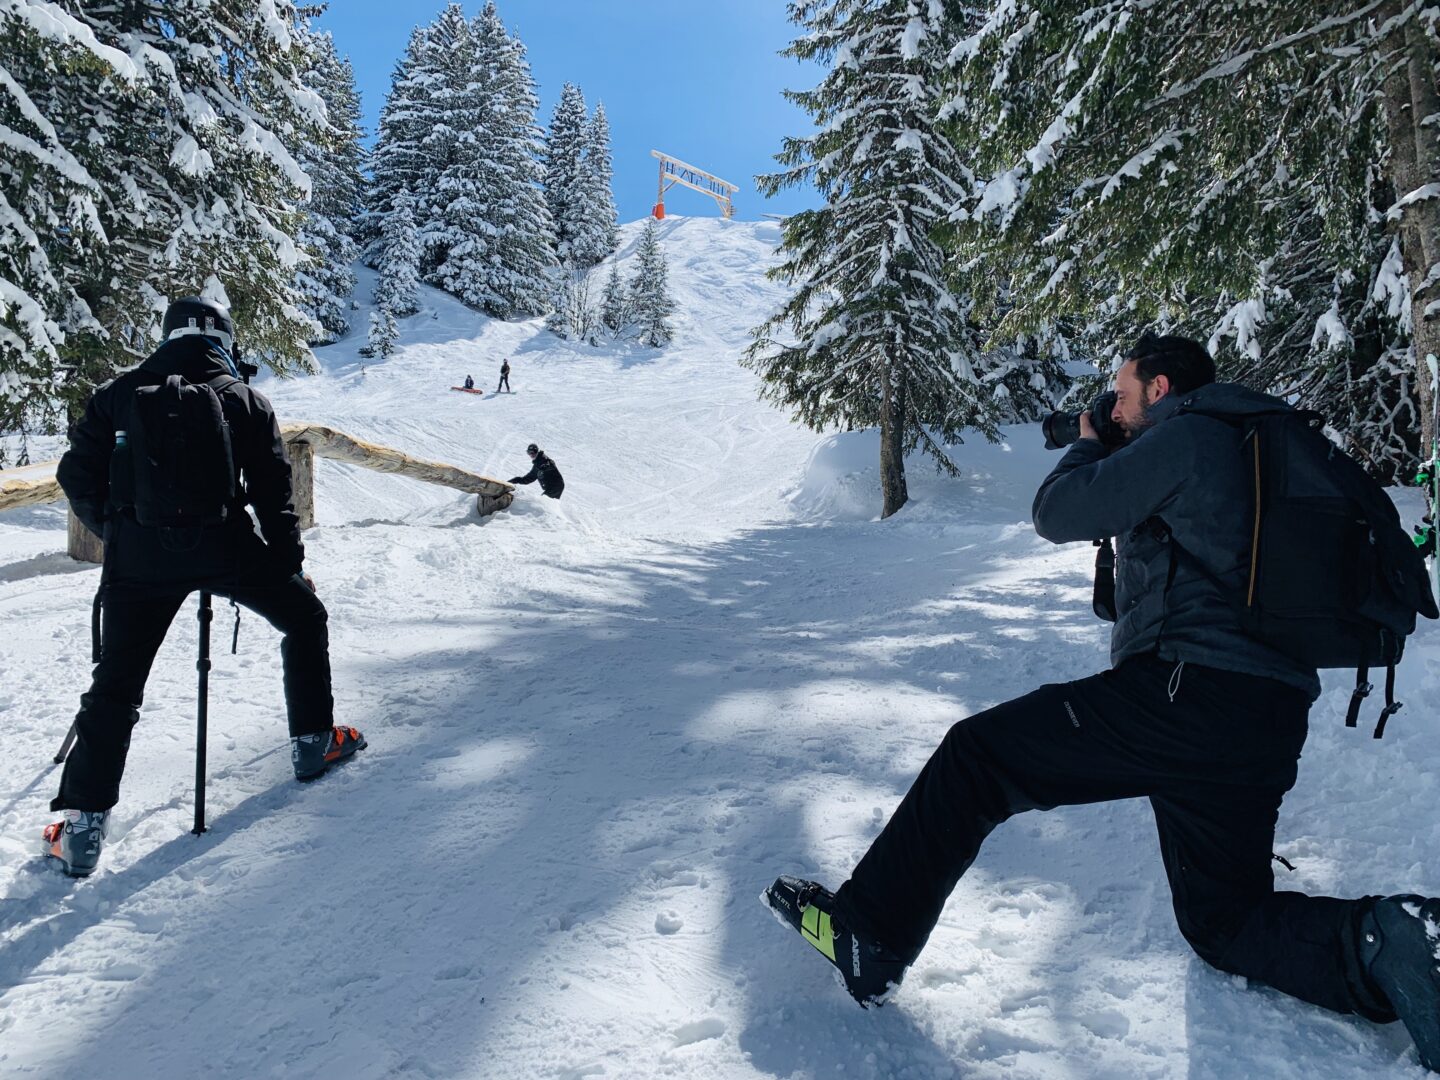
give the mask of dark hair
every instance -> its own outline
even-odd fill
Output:
[[[1168,379],[1173,392],[1185,393],[1215,381],[1216,373],[1214,360],[1200,343],[1185,337],[1170,335],[1161,336],[1146,331],[1125,355],[1126,361],[1136,361],[1136,375],[1146,386],[1163,373]]]

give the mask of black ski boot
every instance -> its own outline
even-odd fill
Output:
[[[1440,1073],[1440,898],[1403,895],[1379,899],[1362,922],[1361,953],[1373,982],[1381,989],[1415,1042],[1422,1066]]]
[[[795,930],[836,968],[845,989],[862,1007],[883,1004],[889,992],[900,984],[907,965],[880,942],[849,930],[833,917],[834,896],[818,883],[781,875],[761,896],[762,902],[788,926]]]
[[[110,811],[89,812],[75,809],[65,809],[62,820],[45,827],[43,831],[44,842],[48,845],[45,854],[59,862],[65,874],[74,877],[85,877],[94,872],[107,834]]]
[[[322,775],[332,766],[348,759],[368,745],[364,736],[356,728],[336,725],[329,732],[291,737],[292,763],[297,780],[304,782],[316,779]]]

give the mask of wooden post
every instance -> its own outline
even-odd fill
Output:
[[[315,524],[314,485],[315,454],[313,445],[309,441],[297,439],[286,444],[291,467],[293,504],[302,530],[312,528]]]
[[[68,555],[78,561],[98,564],[103,562],[104,548],[102,540],[83,525],[72,510],[67,511]]]
[[[509,491],[496,495],[492,495],[481,492],[477,496],[477,508],[479,515],[483,517],[509,507],[513,501],[513,491]]]

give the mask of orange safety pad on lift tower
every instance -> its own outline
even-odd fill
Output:
[[[663,202],[655,204],[653,211],[653,216],[657,219],[663,219],[665,216],[665,210]]]

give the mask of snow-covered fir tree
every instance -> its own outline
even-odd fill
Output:
[[[586,203],[590,193],[586,175],[585,152],[587,148],[587,112],[582,90],[574,84],[565,82],[555,107],[546,139],[544,162],[544,187],[546,202],[554,225],[557,256],[563,266],[588,266],[576,259],[575,244],[583,231]]]
[[[598,265],[614,251],[618,243],[618,218],[613,193],[613,170],[608,119],[602,103],[598,103],[584,131],[581,195],[572,255],[577,266],[588,267]]]
[[[413,214],[413,202],[408,194],[401,193],[395,199],[391,213],[385,218],[379,265],[379,276],[374,297],[375,305],[397,318],[415,313],[418,309],[417,296],[420,273],[421,249]]]
[[[814,90],[786,94],[811,115],[818,129],[812,136],[787,139],[778,159],[787,169],[759,180],[767,194],[797,183],[813,182],[827,205],[788,217],[781,242],[785,260],[770,275],[795,287],[793,298],[757,331],[745,362],[762,376],[766,395],[815,429],[879,426],[883,517],[894,513],[908,500],[903,454],[921,446],[944,468],[953,468],[942,447],[970,426],[993,434],[997,404],[982,380],[982,340],[969,318],[969,303],[946,287],[944,255],[932,236],[954,205],[969,196],[970,172],[933,122],[942,99],[936,76],[952,43],[940,5],[914,0],[820,0],[790,8],[804,32],[785,54],[830,65],[828,74]]]
[[[558,273],[552,310],[546,315],[545,326],[562,338],[577,340],[596,345],[601,327],[601,315],[591,298],[590,277],[585,271],[575,269],[563,270]]]
[[[428,128],[422,139],[427,171],[424,186],[412,192],[415,199],[415,218],[422,254],[422,272],[425,279],[472,305],[481,306],[488,298],[485,277],[489,240],[485,214],[494,179],[486,161],[486,145],[493,122],[495,72],[493,53],[486,41],[477,38],[459,3],[448,4],[427,31],[423,65],[429,80]]]
[[[1421,444],[1434,445],[1424,355],[1440,352],[1440,201],[1432,197],[1440,172],[1436,64],[1440,43],[1419,5],[1318,0],[1305,4],[1136,6],[1122,0],[1019,0],[980,11],[959,47],[948,121],[985,181],[957,213],[955,259],[980,283],[993,283],[986,314],[1002,316],[1005,333],[1079,326],[1084,347],[1112,356],[1147,325],[1175,328],[1211,342],[1225,373],[1323,410],[1357,454],[1382,476],[1407,474]]]
[[[386,308],[379,307],[371,311],[368,335],[368,345],[365,351],[366,355],[385,358],[392,354],[398,335],[398,330],[395,314]]]
[[[588,119],[582,90],[566,82],[554,110],[545,154],[545,191],[547,205],[554,223],[557,255],[563,265],[583,269],[600,264],[615,248],[618,241],[617,215],[612,190],[613,175],[608,120],[601,104]]]
[[[74,203],[78,223],[57,234],[46,217],[57,193],[11,205],[23,226],[50,245],[48,270],[61,287],[20,306],[31,340],[48,320],[58,333],[45,332],[66,367],[63,395],[74,405],[117,365],[146,354],[158,339],[160,318],[169,296],[198,292],[212,276],[222,284],[250,353],[282,371],[310,363],[307,341],[316,330],[300,309],[294,278],[302,257],[296,244],[311,183],[287,147],[324,137],[324,109],[319,97],[302,84],[306,55],[295,7],[287,0],[241,0],[223,5],[180,5],[140,0],[121,5],[77,5],[60,19],[44,5],[6,5],[6,42],[39,17],[51,43],[68,40],[55,64],[23,64],[15,84],[28,107],[9,88],[2,94],[34,145],[48,153],[47,176],[59,176],[89,197]],[[62,148],[75,165],[57,173]]]
[[[424,144],[432,112],[431,98],[435,77],[430,69],[429,33],[427,27],[416,27],[411,33],[404,53],[392,74],[391,86],[381,110],[375,147],[370,156],[371,175],[366,211],[362,217],[360,239],[363,257],[368,265],[378,266],[383,247],[384,225],[400,195],[423,191],[434,184],[436,176]]]
[[[548,271],[554,265],[553,228],[540,186],[542,136],[534,121],[538,102],[522,44],[507,32],[492,2],[468,23],[459,4],[451,4],[428,26],[414,31],[382,112],[373,169],[372,202],[367,221],[366,260],[377,266],[383,254],[385,224],[403,193],[413,197],[413,219],[420,242],[420,276],[492,316],[533,315],[549,310],[552,286]]]
[[[310,59],[304,83],[324,100],[329,126],[324,142],[299,144],[294,150],[312,185],[299,243],[311,260],[301,266],[296,278],[304,310],[322,326],[324,333],[312,343],[331,342],[348,331],[350,299],[356,282],[351,265],[359,254],[355,238],[364,197],[362,130],[360,126],[360,101],[350,61],[337,56],[331,35],[324,33],[308,37]]]
[[[672,335],[669,319],[676,307],[668,289],[668,268],[659,241],[654,219],[648,219],[636,251],[635,264],[628,295],[631,317],[641,344],[651,347],[662,347],[670,342]]]
[[[56,420],[58,365],[66,338],[61,324],[76,325],[67,314],[83,317],[74,285],[74,273],[104,240],[97,205],[101,197],[99,184],[72,155],[54,121],[59,118],[46,89],[59,79],[82,79],[115,66],[134,79],[138,74],[125,56],[87,45],[75,35],[58,36],[43,12],[24,5],[0,10],[0,34],[7,43],[0,69],[0,153],[0,432],[52,425]],[[31,20],[47,19],[44,27]]]
[[[481,156],[486,166],[487,192],[484,219],[489,244],[484,283],[488,299],[481,305],[488,314],[502,318],[539,315],[549,309],[552,287],[549,271],[555,264],[554,227],[541,186],[543,133],[534,122],[539,102],[523,43],[505,29],[494,3],[489,0],[471,27],[484,55],[492,58],[494,78]]]
[[[630,328],[632,321],[630,297],[620,273],[617,260],[612,260],[601,295],[599,317],[600,322],[613,338],[621,336]]]

